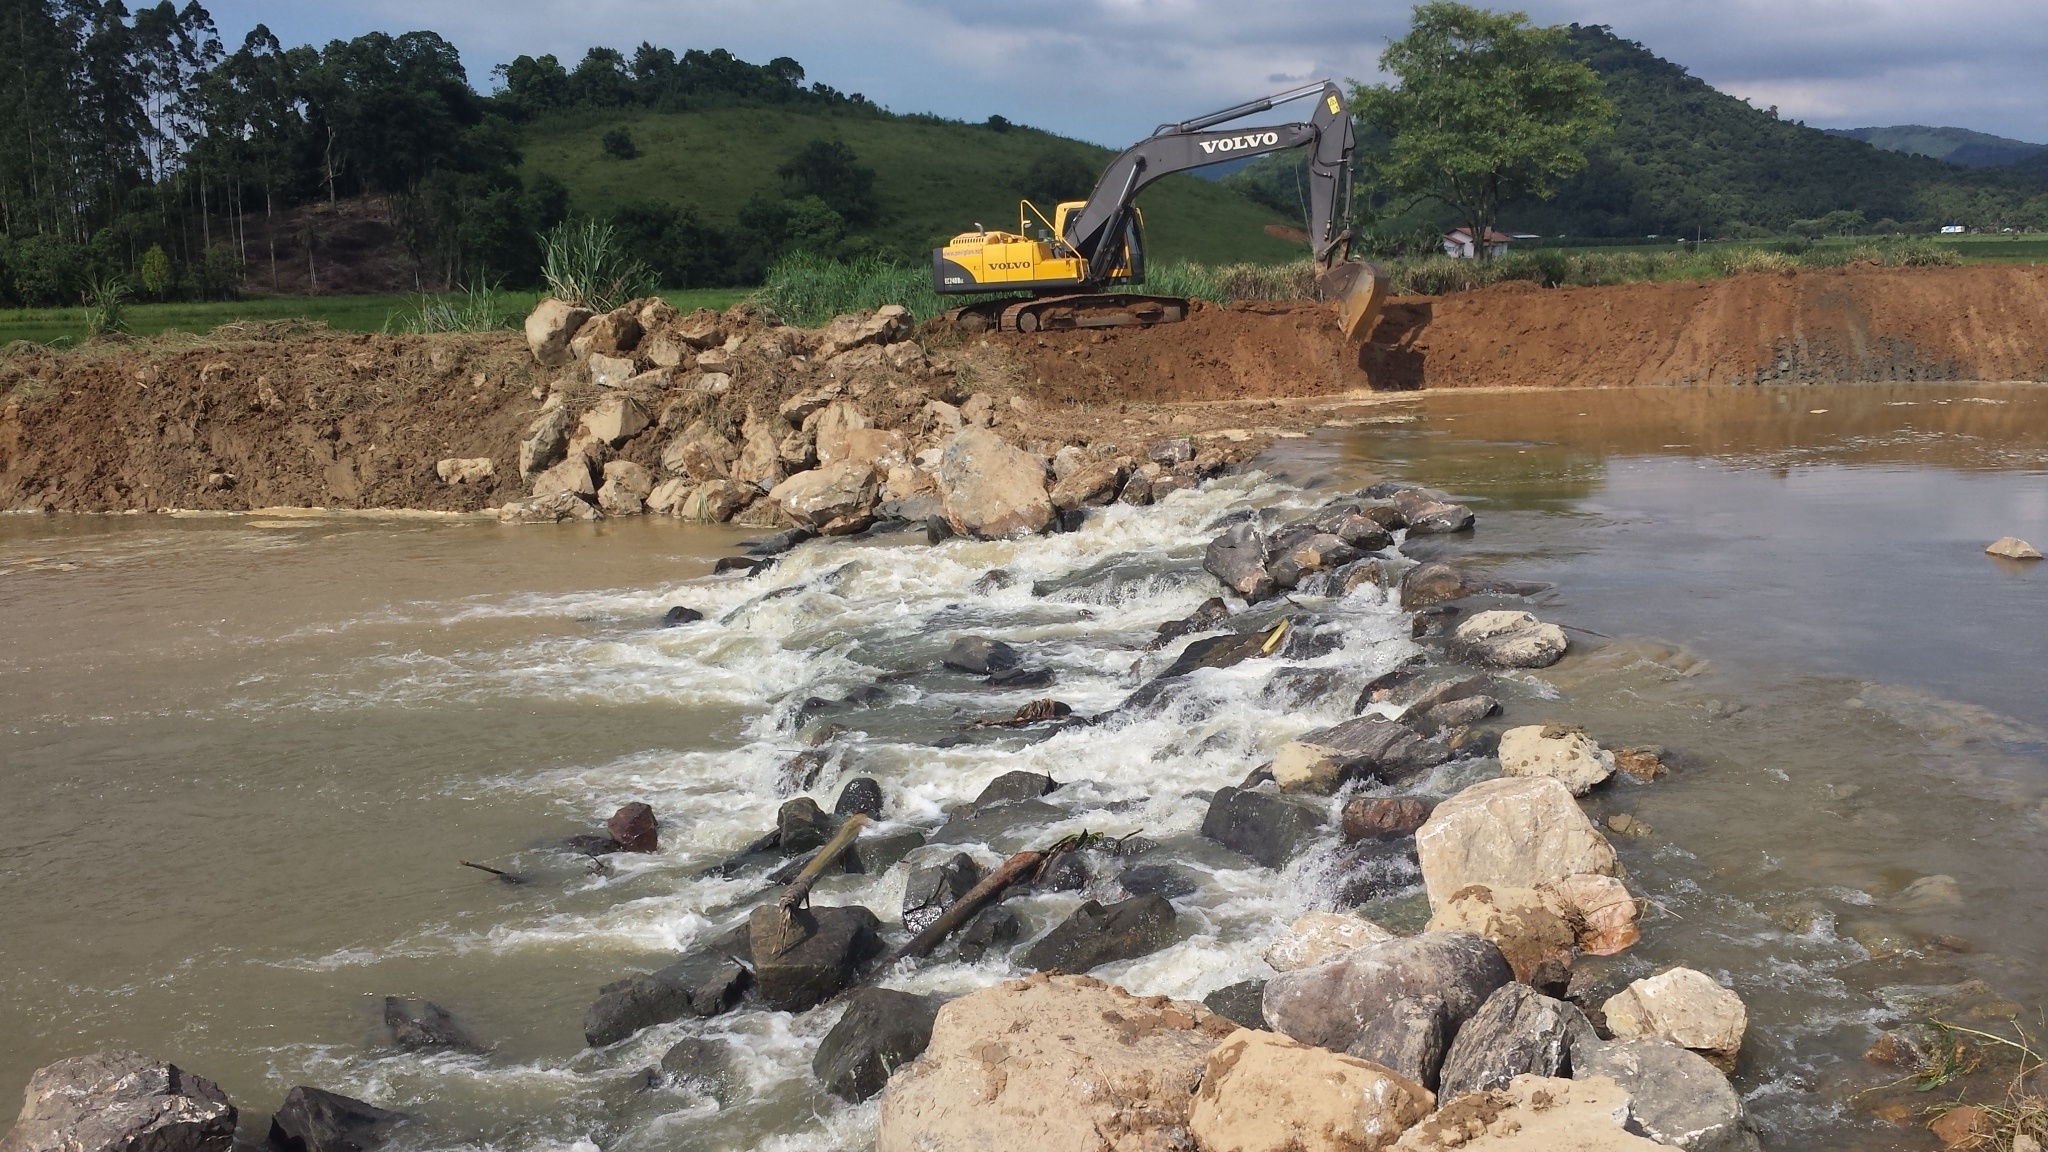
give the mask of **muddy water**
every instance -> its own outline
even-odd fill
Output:
[[[857,1148],[871,1138],[875,1112],[824,1095],[806,1069],[832,1014],[742,1013],[656,1028],[602,1053],[582,1049],[579,1017],[597,985],[727,927],[758,897],[759,876],[707,881],[697,873],[772,824],[780,766],[803,745],[795,705],[885,680],[885,699],[820,718],[847,725],[815,794],[862,773],[884,781],[891,821],[930,827],[999,772],[1030,768],[1062,779],[1058,813],[963,846],[985,861],[1065,831],[1142,832],[1204,877],[1168,950],[1100,972],[1141,991],[1194,996],[1263,972],[1262,941],[1333,887],[1312,865],[1268,873],[1197,838],[1206,791],[1238,780],[1290,734],[1346,715],[1357,684],[1417,653],[1403,617],[1377,593],[1305,598],[1318,641],[1287,661],[1329,671],[1338,686],[1304,701],[1263,661],[1203,674],[1161,711],[1060,734],[1001,734],[946,748],[934,741],[1045,692],[995,692],[935,667],[955,635],[997,633],[1058,674],[1054,694],[1085,714],[1107,710],[1175,653],[1141,651],[1152,630],[1213,593],[1197,559],[1216,517],[1249,507],[1280,515],[1371,477],[1403,475],[1453,488],[1481,511],[1478,535],[1405,547],[1555,585],[1531,606],[1577,629],[1573,657],[1505,687],[1511,723],[1573,720],[1609,742],[1666,744],[1679,768],[1660,785],[1609,790],[1594,803],[1651,825],[1622,851],[1635,883],[1658,900],[1642,946],[1585,974],[1614,984],[1680,960],[1726,977],[1751,1004],[1751,1042],[1737,1078],[1773,1147],[1910,1147],[1925,1138],[1872,1125],[1850,1099],[1874,1080],[1858,1059],[1896,986],[1982,977],[2039,1018],[2048,931],[2041,890],[2048,776],[2039,670],[2048,651],[2048,573],[1982,556],[1995,535],[2048,536],[2048,403],[2039,389],[1892,387],[1432,397],[1282,445],[1251,475],[1042,541],[927,547],[904,538],[800,549],[759,579],[706,575],[739,534],[650,522],[536,528],[326,520],[0,519],[0,1117],[32,1068],[67,1053],[116,1044],[164,1055],[221,1081],[255,1126],[290,1084],[315,1083],[420,1114],[412,1148]],[[385,994],[425,995],[449,1007],[492,1046],[485,1055],[402,1056],[380,1041],[377,1013]],[[664,851],[597,872],[550,845],[630,799],[664,813]],[[641,1074],[686,1034],[726,1040],[739,1078],[723,1103]],[[822,884],[820,903],[864,903],[894,921],[902,868]],[[962,992],[1007,972],[996,959],[892,975],[895,987]],[[1953,876],[1961,904],[1897,906],[1907,883]],[[1051,926],[1083,897],[1063,892],[1021,902],[1032,932]],[[1494,770],[1484,761],[1445,768],[1421,786],[1441,794]],[[1396,891],[1368,911],[1412,925],[1419,901]],[[706,611],[707,623],[661,630],[660,611],[680,602]],[[512,888],[456,865],[467,858],[532,878]]]

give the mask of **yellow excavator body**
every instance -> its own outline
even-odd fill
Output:
[[[938,253],[939,289],[949,293],[1022,290],[1071,290],[1087,282],[1088,261],[1060,239],[1069,215],[1085,207],[1085,200],[1059,203],[1050,222],[1030,200],[1021,200],[1017,232],[983,229],[956,234]],[[1132,278],[1132,256],[1128,244],[1112,268],[1107,283],[1129,283]]]

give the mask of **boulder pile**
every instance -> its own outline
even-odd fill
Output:
[[[883,525],[924,525],[934,534],[1007,539],[1070,526],[1089,509],[1117,502],[1145,504],[1218,473],[1233,460],[1232,449],[1173,438],[1127,452],[1112,444],[1022,442],[1002,431],[1008,406],[966,385],[947,357],[929,355],[916,338],[911,314],[899,304],[836,318],[821,329],[791,328],[755,305],[682,314],[656,296],[600,313],[549,298],[535,307],[524,327],[534,362],[560,372],[544,393],[543,406],[512,450],[530,495],[499,507],[498,516],[513,523],[649,514],[850,536]],[[453,485],[490,472],[474,460],[443,460],[442,480]]]

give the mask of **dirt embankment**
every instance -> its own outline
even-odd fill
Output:
[[[1250,303],[1201,311],[1187,324],[1110,335],[1098,342],[1070,335],[1001,336],[1024,362],[1024,382],[1049,402],[1077,403],[1299,397],[1370,388],[1544,387],[1933,380],[2048,379],[2048,268],[2000,266],[1919,269],[1858,266],[1835,270],[1743,275],[1719,280],[1554,289],[1519,283],[1441,297],[1392,299],[1367,346],[1349,347],[1315,306]]]
[[[1276,400],[1424,387],[1544,387],[1702,383],[1954,379],[2048,379],[2048,268],[1982,267],[1934,269],[1857,268],[1684,283],[1549,290],[1514,285],[1445,297],[1396,299],[1364,349],[1344,345],[1322,309],[1299,304],[1198,309],[1188,322],[1146,330],[955,338],[928,332],[931,360],[911,373],[884,371],[863,392],[870,417],[923,443],[937,432],[916,423],[927,398],[962,403],[976,392],[992,397],[996,428],[1019,443],[1047,453],[1067,441],[1130,452],[1161,435],[1286,423],[1289,413],[1265,411]],[[173,508],[233,510],[282,505],[475,511],[526,495],[517,449],[550,386],[587,405],[601,390],[536,365],[518,333],[422,336],[344,334],[290,324],[228,326],[209,336],[102,342],[62,353],[19,344],[0,354],[0,508],[102,511]],[[655,468],[670,436],[700,417],[737,438],[748,405],[767,413],[820,378],[800,357],[805,341],[748,338],[748,347],[785,346],[781,359],[750,351],[735,358],[730,391],[714,399],[692,394],[681,370],[670,388],[639,397],[658,423],[619,448],[621,457]],[[443,484],[434,466],[445,457],[491,457],[497,475],[484,483]],[[761,329],[734,313],[734,331]]]

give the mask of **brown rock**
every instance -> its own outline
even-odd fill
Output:
[[[1426,930],[1433,932],[1469,931],[1496,943],[1518,982],[1547,985],[1568,974],[1576,955],[1577,932],[1572,924],[1549,905],[1542,893],[1533,889],[1471,885],[1455,893],[1435,910]]]
[[[1945,1147],[1973,1147],[1988,1140],[1994,1130],[1994,1125],[1988,1114],[1981,1108],[1971,1105],[1964,1105],[1946,1111],[1928,1126]]]
[[[541,301],[525,320],[524,330],[531,352],[538,363],[549,366],[566,365],[573,359],[569,344],[575,335],[593,316],[589,310],[550,297]]]
[[[650,853],[658,850],[658,826],[652,807],[642,802],[630,802],[617,810],[607,821],[606,830],[626,851]]]
[[[1639,781],[1651,782],[1668,775],[1668,769],[1663,762],[1664,750],[1656,746],[1637,746],[1620,749],[1614,753],[1615,765],[1618,770]]]
[[[1448,1102],[1403,1134],[1393,1147],[1401,1152],[1630,1152],[1656,1152],[1665,1146],[1628,1132],[1624,1126],[1630,1118],[1630,1095],[1608,1076],[1576,1080],[1523,1075],[1515,1077],[1507,1087],[1467,1094]]]
[[[1367,1060],[1305,1045],[1272,1032],[1239,1029],[1207,1055],[1200,1088],[1189,1111],[1188,1130],[1202,1152],[1374,1152],[1387,1147],[1434,1106],[1434,1097],[1425,1087]]]
[[[1104,460],[1082,466],[1053,486],[1050,495],[1054,507],[1062,511],[1070,511],[1079,507],[1096,507],[1105,506],[1115,501],[1123,486],[1125,474],[1119,463],[1113,460]]]
[[[636,311],[628,304],[605,314],[593,316],[578,329],[568,345],[574,359],[585,359],[593,355],[616,357],[631,353],[638,345],[643,333]]]
[[[835,520],[845,520],[871,514],[877,497],[878,486],[873,468],[867,464],[846,460],[794,475],[778,484],[768,495],[793,522],[813,527],[821,527]]]
[[[652,474],[642,465],[630,461],[616,460],[603,465],[604,482],[597,491],[597,504],[608,516],[641,515],[646,509],[646,499],[651,494],[654,484]]]
[[[730,468],[739,457],[739,450],[730,440],[714,431],[702,420],[693,423],[675,438],[664,451],[660,465],[667,472],[697,481],[730,479]]]
[[[1347,843],[1369,838],[1379,839],[1411,835],[1426,822],[1431,812],[1429,802],[1413,797],[1354,797],[1344,804],[1340,816],[1342,833]]]

